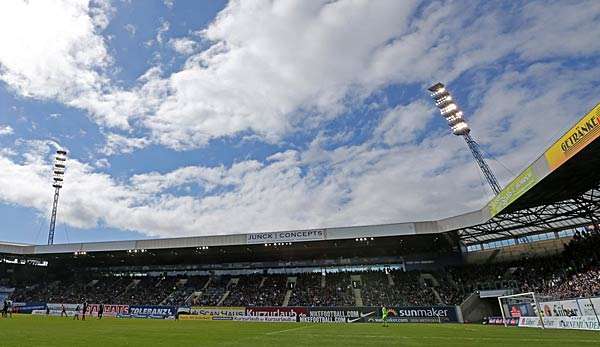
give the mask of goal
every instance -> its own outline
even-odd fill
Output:
[[[529,317],[536,322],[535,326],[543,329],[545,328],[544,324],[543,313],[539,303],[545,298],[541,298],[540,295],[532,292],[508,295],[498,297],[498,300],[503,320],[505,326],[507,326],[507,320],[511,318],[518,318]]]

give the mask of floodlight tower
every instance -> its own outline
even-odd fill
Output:
[[[494,193],[496,195],[502,190],[495,176],[484,159],[478,144],[470,135],[470,128],[463,117],[463,113],[453,99],[449,91],[445,88],[444,84],[438,82],[434,85],[428,88],[436,105],[440,110],[441,115],[446,119],[454,135],[461,136],[465,139],[477,163]]]
[[[63,150],[57,150],[54,162],[53,169],[53,182],[52,186],[55,188],[52,211],[49,230],[48,239],[48,245],[52,245],[54,242],[54,237],[56,220],[58,203],[60,190],[62,188],[64,180],[64,175],[66,167],[67,152]]]

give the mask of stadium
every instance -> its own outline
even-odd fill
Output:
[[[344,329],[330,324],[357,325],[382,322],[382,307],[389,308],[389,323],[415,323],[399,330],[403,334],[388,336],[397,343],[421,338],[421,326],[428,328],[425,344],[446,343],[444,335],[452,331],[457,344],[480,343],[503,344],[511,339],[504,332],[496,339],[497,329],[487,327],[475,336],[466,336],[457,329],[464,324],[518,326],[519,334],[526,328],[600,330],[600,297],[599,245],[600,195],[600,103],[480,210],[439,220],[391,224],[199,237],[48,245],[0,244],[0,268],[2,301],[11,301],[11,312],[53,330],[67,320],[62,316],[93,319],[106,316],[106,324],[128,326],[139,333],[163,328],[158,321],[145,323],[145,319],[176,320],[182,325],[168,327],[169,331],[196,329],[198,334],[207,334],[206,328],[231,336],[231,340],[218,334],[207,338],[236,345],[256,344],[277,345],[300,334],[304,340],[308,332],[317,339],[331,343],[349,343],[336,335]],[[599,343],[598,335],[557,335],[549,332],[545,335],[516,335],[514,339],[547,345],[552,341],[580,341],[582,345]],[[351,340],[363,344],[378,333],[365,328],[352,329]],[[31,331],[23,330],[31,344],[40,337]],[[131,325],[139,320],[143,322],[138,330]]]
[[[600,108],[595,91],[600,87],[599,2],[526,1],[522,2],[251,0],[210,1],[6,0],[0,6],[0,346],[565,346],[600,346]],[[508,173],[495,176],[502,166]]]

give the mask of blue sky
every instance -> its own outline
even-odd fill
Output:
[[[504,185],[600,100],[596,92],[600,82],[600,3],[596,1],[463,2],[455,1],[84,1],[16,1],[0,1],[0,186],[0,240],[31,243],[45,243],[52,197],[51,178],[52,152],[58,147],[69,150],[68,168],[59,208],[56,242],[65,242],[221,234],[436,219],[480,208],[492,197],[462,139],[452,136],[430,100],[425,88],[438,80],[447,84],[464,110],[474,136],[491,157],[490,164]]]

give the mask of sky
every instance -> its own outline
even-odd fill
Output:
[[[374,1],[348,0],[196,1],[188,0],[108,1],[6,0],[0,4],[0,241],[45,244],[53,195],[51,166],[55,149],[67,149],[69,158],[59,205],[55,243],[209,235],[434,220],[481,208],[493,197],[462,138],[453,136],[431,101],[426,87],[441,80],[452,91],[502,186],[510,181],[600,100],[600,1]]]

